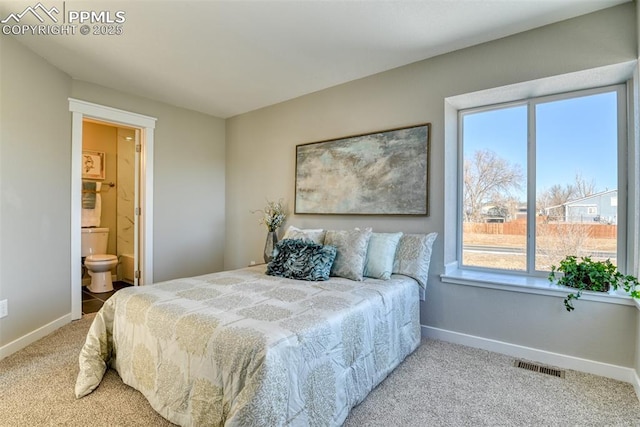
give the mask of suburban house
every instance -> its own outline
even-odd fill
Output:
[[[566,222],[601,222],[615,224],[617,220],[617,206],[618,194],[617,190],[607,190],[581,198],[567,201],[561,205],[545,208],[545,215],[554,217],[556,220],[560,220]]]
[[[145,273],[155,282],[244,267],[261,260],[266,233],[253,212],[270,200],[283,199],[289,206],[288,224],[306,228],[343,229],[368,226],[380,232],[438,233],[431,262],[429,286],[420,310],[423,335],[619,379],[633,384],[640,394],[640,305],[622,294],[584,296],[577,311],[568,314],[561,303],[567,292],[549,283],[545,276],[534,277],[466,271],[459,266],[459,110],[595,88],[624,85],[627,113],[625,153],[619,156],[626,193],[625,198],[623,253],[627,273],[638,275],[640,263],[640,88],[639,47],[640,11],[635,1],[612,2],[612,6],[493,40],[438,54],[409,64],[248,111],[217,115],[197,108],[141,96],[133,84],[118,90],[69,75],[53,62],[42,57],[27,36],[0,34],[0,300],[8,301],[8,315],[0,319],[0,359],[74,320],[78,296],[71,292],[80,268],[78,217],[74,207],[80,183],[73,160],[79,152],[73,143],[78,107],[120,110],[152,119],[153,146],[147,146],[147,220],[145,258],[153,270]],[[296,145],[404,127],[430,122],[429,216],[294,215]],[[610,192],[609,202],[582,200],[586,215],[615,218]],[[110,52],[104,74],[113,81],[129,81],[118,69],[118,52]],[[89,45],[79,45],[74,57],[87,63],[100,62],[104,52],[92,52]],[[200,46],[189,51],[194,62],[198,55],[233,54]],[[158,66],[156,79],[189,80],[191,75],[168,75]],[[259,87],[262,82],[246,82],[246,92]],[[578,203],[574,201],[565,206],[571,212]]]

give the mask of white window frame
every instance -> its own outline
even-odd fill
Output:
[[[640,234],[640,162],[638,158],[640,150],[640,69],[636,60],[613,65],[499,87],[451,96],[444,99],[444,194],[445,198],[444,213],[444,273],[440,275],[442,283],[470,286],[515,292],[562,297],[566,296],[566,290],[549,282],[546,275],[538,276],[505,271],[460,267],[461,252],[460,201],[462,184],[459,179],[460,148],[458,142],[460,132],[459,111],[484,106],[514,103],[519,100],[547,96],[557,96],[574,91],[620,85],[626,86],[627,123],[624,137],[628,152],[622,153],[624,146],[618,146],[626,161],[620,162],[619,174],[627,173],[626,180],[627,185],[626,236],[626,257],[620,257],[621,262],[626,262],[626,271],[637,276],[640,272]],[[620,291],[607,294],[586,292],[582,299],[625,305],[635,305],[634,301],[627,295]],[[625,233],[620,226],[618,233]]]
[[[507,103],[488,105],[458,111],[458,158],[458,213],[457,258],[462,269],[486,271],[494,273],[520,274],[536,277],[548,277],[548,272],[535,269],[536,217],[536,151],[536,122],[535,113],[537,105],[544,104],[606,93],[616,92],[617,96],[618,127],[617,145],[618,173],[617,182],[619,203],[618,207],[617,254],[617,265],[620,271],[626,272],[627,232],[626,222],[627,178],[626,154],[627,150],[627,115],[626,84],[620,84],[525,99]],[[519,106],[527,106],[527,164],[526,168],[527,186],[527,215],[526,266],[525,271],[515,271],[479,266],[462,266],[463,238],[462,231],[463,217],[464,181],[462,176],[464,159],[463,137],[464,133],[464,122],[463,117],[467,115],[512,108]]]

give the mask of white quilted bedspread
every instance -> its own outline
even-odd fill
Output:
[[[350,411],[408,355],[416,349],[420,340],[418,283],[410,278],[396,274],[388,281],[370,279],[360,282],[337,278],[324,282],[305,282],[264,275],[264,266],[249,268],[169,281],[149,286],[125,288],[114,294],[96,316],[80,354],[80,369],[75,390],[77,398],[86,395],[98,386],[108,366],[116,369],[123,381],[141,392],[156,411],[169,420],[182,426],[340,426]]]

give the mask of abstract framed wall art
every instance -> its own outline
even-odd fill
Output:
[[[96,151],[83,151],[82,156],[82,178],[86,179],[105,180],[105,153]]]
[[[295,214],[382,215],[429,215],[428,190],[430,139],[430,123],[415,126],[298,145],[296,147]]]

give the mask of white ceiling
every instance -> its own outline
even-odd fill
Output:
[[[224,118],[229,117],[437,55],[623,3],[630,0],[512,0],[330,1],[301,0],[295,1],[108,1],[65,1],[65,10],[124,11],[126,20],[122,25],[124,35],[18,36],[18,40],[74,78]],[[0,10],[3,17],[36,2],[2,2]]]

